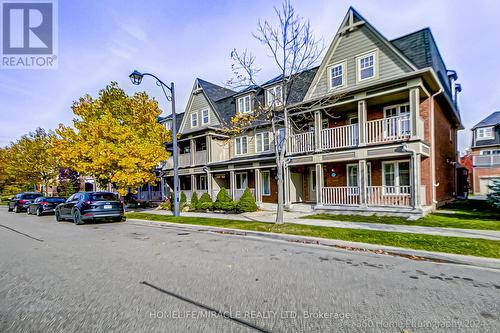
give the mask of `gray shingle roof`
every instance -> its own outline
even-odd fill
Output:
[[[497,112],[494,112],[484,119],[477,124],[471,129],[474,129],[480,127],[491,126],[495,126],[500,124],[500,111],[495,111]]]
[[[437,45],[429,27],[420,30],[397,38],[391,41],[390,42],[419,69],[431,67],[436,73],[447,94],[451,97],[451,90],[450,83],[448,78],[447,69],[438,49]]]
[[[197,78],[197,80],[199,84],[204,91],[208,98],[210,98],[212,102],[216,102],[220,100],[236,94],[236,92],[234,91],[220,86],[204,80]]]

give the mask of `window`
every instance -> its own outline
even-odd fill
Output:
[[[410,121],[410,115],[409,104],[401,104],[384,108],[384,115],[385,119],[384,134],[385,138],[395,137],[402,136],[406,136],[411,134]]]
[[[484,150],[480,152],[480,155],[500,155],[500,149],[495,149],[497,150]]]
[[[209,111],[208,109],[204,109],[203,111],[202,109],[202,122],[204,125],[209,123]]]
[[[268,171],[262,171],[261,175],[262,181],[262,195],[265,196],[269,196],[271,195],[270,182],[270,172]]]
[[[410,194],[410,165],[409,161],[397,161],[395,162],[383,162],[383,179],[382,177],[383,185],[383,193],[388,195],[397,194]]]
[[[270,150],[270,143],[269,136],[269,132],[263,132],[261,133],[257,133],[256,136],[256,152],[265,152]]]
[[[485,128],[480,128],[476,129],[476,139],[478,140],[482,140],[493,139],[493,127],[483,127]]]
[[[282,105],[283,97],[282,85],[277,85],[273,87],[268,89],[267,90],[267,105],[270,106],[278,106]]]
[[[358,179],[358,164],[348,164],[347,167],[347,175],[348,173],[347,182],[347,186],[350,187],[355,187],[359,186]]]
[[[237,137],[235,140],[235,153],[236,155],[247,154],[248,150],[247,141],[247,137],[245,136],[243,137]]]
[[[330,68],[330,89],[334,88],[339,87],[344,85],[344,64],[337,64],[339,65],[335,65]]]
[[[191,127],[197,127],[198,125],[198,114],[197,112],[193,112],[191,115]]]
[[[251,97],[250,95],[246,95],[237,99],[238,111],[238,112],[243,113],[249,113],[251,110]]]
[[[169,120],[165,122],[164,125],[166,130],[171,130],[172,128],[172,120]]]
[[[235,174],[236,182],[236,189],[241,190],[243,190],[247,188],[248,187],[247,180],[247,174],[246,172],[244,173],[237,173]]]
[[[358,57],[357,61],[358,75],[358,81],[361,81],[373,78],[376,76],[376,71],[375,67],[376,61],[376,56],[375,52],[365,55]]]

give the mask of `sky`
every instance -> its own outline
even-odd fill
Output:
[[[279,5],[280,1],[255,0],[251,1],[222,0],[218,1],[106,0],[90,0],[82,1],[58,0],[59,65],[57,70],[0,70],[0,147],[41,126],[48,129],[56,129],[59,123],[70,124],[73,117],[71,103],[87,93],[94,95],[113,80],[129,94],[144,90],[157,99],[165,114],[170,113],[170,106],[151,78],[145,78],[141,86],[132,86],[128,76],[133,69],[154,73],[165,82],[175,82],[176,88],[177,110],[183,112],[196,77],[222,85],[231,77],[230,51],[248,49],[256,56],[256,64],[262,68],[259,79],[265,81],[277,73],[266,49],[252,37],[259,19],[274,20],[273,6]],[[298,14],[309,20],[316,37],[323,39],[325,46],[329,45],[348,9],[351,5],[386,37],[392,39],[426,27],[430,27],[448,69],[456,69],[463,90],[460,96],[460,111],[465,130],[459,131],[459,148],[461,152],[470,145],[470,128],[493,111],[500,110],[500,81],[498,21],[500,17],[500,0],[414,0],[410,1],[392,0],[345,1],[341,0],[294,0],[293,4]]]

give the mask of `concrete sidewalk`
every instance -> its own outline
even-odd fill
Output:
[[[382,224],[361,222],[347,222],[330,220],[308,219],[300,218],[311,214],[302,212],[284,212],[284,219],[286,223],[290,223],[317,226],[358,229],[392,232],[411,233],[455,237],[476,238],[494,240],[500,240],[500,231],[450,228],[415,226]],[[182,216],[226,219],[274,223],[276,216],[274,211],[265,210],[256,212],[239,214],[234,214],[187,212],[181,214]],[[161,215],[172,215],[172,212],[160,210],[145,210],[144,212]]]

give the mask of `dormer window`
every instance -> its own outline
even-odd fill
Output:
[[[344,85],[344,64],[342,63],[343,64],[338,64],[331,67],[330,68],[330,89],[340,87]]]
[[[270,106],[280,106],[282,105],[283,97],[282,85],[277,85],[273,87],[268,89],[267,90],[267,105]]]
[[[479,140],[484,140],[493,139],[493,127],[483,127],[485,128],[480,128],[476,129],[476,139]]]
[[[197,112],[193,112],[191,115],[191,127],[197,127],[198,125],[198,114]]]
[[[237,98],[238,112],[243,113],[249,113],[251,110],[251,95],[247,95],[245,96]]]
[[[376,77],[376,52],[371,53],[367,54],[357,57],[357,68],[358,72],[357,74],[358,82],[370,79]]]

